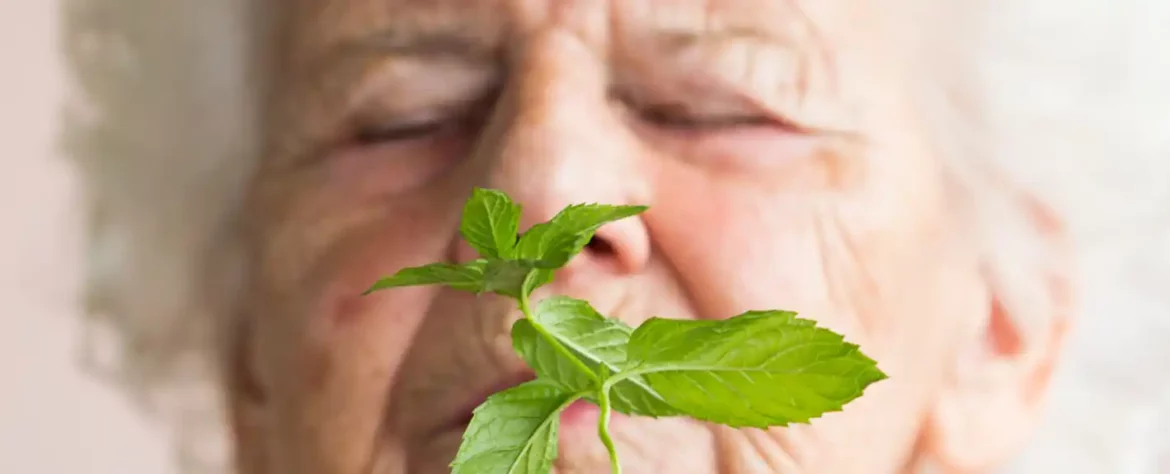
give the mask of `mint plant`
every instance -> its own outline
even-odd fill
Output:
[[[556,457],[560,412],[575,401],[586,400],[601,408],[597,434],[609,453],[613,473],[621,473],[618,455],[607,426],[613,411],[635,416],[660,417],[684,416],[726,426],[764,428],[807,422],[828,412],[838,411],[886,375],[853,343],[786,310],[751,311],[723,320],[683,320],[652,318],[636,328],[598,313],[587,301],[561,296],[551,296],[533,305],[531,292],[553,280],[554,272],[581,251],[602,225],[642,213],[647,207],[583,204],[568,206],[551,219],[518,234],[521,207],[500,191],[476,188],[464,209],[459,233],[482,258],[462,264],[436,263],[404,269],[375,283],[366,293],[396,287],[436,284],[479,294],[492,293],[515,299],[523,316],[511,328],[514,351],[536,372],[536,379],[492,395],[475,410],[451,467],[454,473],[548,474]]]

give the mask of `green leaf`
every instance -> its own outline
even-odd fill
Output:
[[[554,271],[551,269],[534,269],[535,274],[527,280],[523,289],[524,292],[530,294],[536,289],[547,284],[552,282],[554,277]]]
[[[454,460],[451,465],[453,474],[548,474],[557,455],[559,414],[566,406],[579,397],[540,380],[526,383],[492,395],[474,411],[473,418],[464,434],[462,443]]]
[[[521,206],[515,203],[505,194],[499,191],[479,188],[475,188],[470,198],[465,205],[459,232],[469,244],[484,257],[504,259],[511,258],[517,241],[518,228],[521,211]]]
[[[404,268],[392,276],[380,279],[362,294],[367,294],[380,290],[397,287],[441,284],[463,291],[478,292],[483,291],[485,269],[488,261],[482,259],[463,264],[434,263],[417,267]]]
[[[483,291],[492,292],[515,298],[520,298],[521,293],[530,293],[537,288],[552,281],[554,271],[545,269],[538,269],[522,261],[492,259],[488,261],[484,270],[484,280]],[[529,273],[535,273],[530,279]]]
[[[804,423],[827,412],[838,411],[847,403],[860,396],[866,387],[886,377],[871,359],[860,352],[857,345],[845,342],[840,335],[816,326],[812,321],[796,318],[795,313],[779,311],[752,311],[723,321],[652,319],[640,326],[632,335],[629,345],[630,370],[641,375],[668,403],[695,418],[736,427],[785,426],[791,422]]]
[[[519,298],[525,280],[532,268],[517,261],[490,259],[487,264],[484,271],[484,291],[494,292],[503,295]]]
[[[512,335],[514,349],[541,378],[557,383],[566,390],[574,392],[591,391],[597,387],[598,380],[607,378],[609,373],[617,373],[626,360],[626,346],[633,329],[619,320],[604,317],[585,301],[556,295],[541,301],[533,312],[537,323],[587,367],[590,372],[585,372],[543,338],[530,321],[523,319],[513,324]],[[656,417],[679,415],[679,411],[670,406],[641,378],[635,376],[614,384],[611,396],[614,409],[622,413]]]
[[[516,258],[533,262],[539,268],[558,268],[563,266],[574,256],[581,251],[602,225],[636,215],[645,211],[647,206],[621,206],[594,204],[577,204],[565,208],[548,222],[535,225],[522,236],[516,246]]]

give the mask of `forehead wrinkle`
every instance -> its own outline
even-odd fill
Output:
[[[648,31],[652,36],[665,39],[668,44],[675,44],[719,39],[729,37],[741,37],[763,39],[789,43],[796,37],[805,36],[813,26],[811,17],[805,14],[795,0],[744,0],[733,2],[722,0],[634,0],[622,7],[626,11],[619,22],[622,32],[627,34],[638,31]]]
[[[712,47],[721,49],[734,44],[756,44],[792,54],[801,64],[795,87],[801,97],[807,94],[810,84],[809,69],[819,68],[817,89],[837,91],[839,79],[823,25],[818,25],[798,0],[750,0],[731,2],[717,0],[677,1],[635,0],[626,5],[626,13],[615,27],[617,56],[641,68],[657,69],[665,61],[669,62],[688,54]]]
[[[622,51],[619,55],[635,63],[645,62],[647,66],[677,59],[689,53],[727,51],[729,46],[754,44],[780,51],[786,51],[801,62],[802,70],[815,64],[819,67],[832,66],[831,49],[823,27],[817,24],[797,0],[747,0],[731,3],[719,0],[675,1],[636,0],[628,4],[628,9],[614,28]],[[802,76],[797,88],[808,89],[807,78]],[[832,90],[836,85],[827,85]]]
[[[432,54],[461,55],[469,56],[490,54],[499,48],[507,23],[506,19],[498,15],[494,16],[469,15],[464,12],[445,11],[435,12],[407,12],[396,14],[392,18],[355,35],[336,41],[328,50],[326,54],[335,56],[367,51],[377,53],[387,52],[401,54],[425,55]]]
[[[315,19],[306,34],[308,42],[297,45],[305,72],[316,75],[329,75],[334,67],[398,57],[441,57],[445,59],[464,58],[473,61],[490,60],[498,53],[510,26],[510,9],[501,1],[449,0],[443,1],[387,0],[346,0],[328,14]]]
[[[327,47],[316,63],[317,69],[327,74],[334,65],[355,62],[362,63],[373,60],[377,61],[399,57],[457,59],[465,59],[469,62],[489,61],[499,52],[504,28],[494,27],[481,20],[453,21],[429,25],[403,21],[397,21],[373,30],[337,41]]]
[[[830,105],[846,100],[836,54],[839,39],[831,36],[842,31],[829,14],[843,7],[819,4],[812,10],[801,0],[747,0],[731,3],[719,0],[675,1],[636,0],[629,3],[615,28],[621,65],[615,71],[618,82],[628,85],[625,81],[661,88],[661,83],[647,78],[662,75],[662,82],[691,85],[702,88],[705,81],[708,89],[725,91],[740,101],[777,114],[778,120],[791,122],[793,118],[784,112],[803,111],[793,125],[820,136],[852,142],[858,139],[842,112]],[[793,61],[796,72],[769,76],[767,66],[782,61]],[[700,57],[707,64],[694,71],[687,66]]]

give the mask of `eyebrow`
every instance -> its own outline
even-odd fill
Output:
[[[800,62],[805,66],[811,65],[810,61],[832,65],[832,61],[819,26],[797,0],[745,0],[740,5],[747,4],[749,8],[729,8],[711,7],[712,0],[696,3],[667,4],[653,9],[648,1],[638,4],[643,8],[641,20],[615,23],[613,32],[620,45],[617,54],[631,61],[647,64],[659,63],[664,60],[711,46],[749,42],[764,45],[777,51],[788,51],[802,58]]]
[[[758,15],[746,14],[732,9],[724,18],[715,13],[714,21],[686,10],[675,10],[676,15],[663,15],[664,19],[651,20],[649,25],[633,23],[630,29],[617,29],[618,34],[632,33],[632,37],[623,42],[626,46],[623,56],[654,73],[663,71],[663,58],[667,58],[710,45],[731,44],[746,41],[767,46],[752,51],[768,51],[764,54],[794,54],[799,64],[791,85],[802,102],[807,94],[811,83],[815,82],[818,93],[836,95],[841,93],[841,79],[835,57],[825,31],[796,0],[771,1],[758,2],[768,7],[754,10]],[[728,86],[727,90],[733,92],[736,100],[752,104],[760,109],[775,113],[780,119],[808,133],[856,140],[852,130],[814,121],[797,123],[776,111],[772,105],[751,94],[738,92],[740,87]],[[708,79],[719,82],[725,80],[699,71],[665,72],[685,79],[684,82]],[[812,80],[808,74],[816,74],[816,81]],[[616,89],[616,96],[621,98],[621,91]],[[628,77],[619,73],[618,78]]]
[[[704,41],[725,38],[746,38],[767,41],[785,42],[816,29],[815,23],[798,0],[741,0],[733,7],[710,0],[672,3],[651,6],[652,0],[633,0],[630,5],[641,6],[640,19],[629,23],[636,30],[653,30],[652,36],[681,41]],[[619,20],[615,33],[628,31],[626,22]]]
[[[416,63],[461,61],[470,64],[488,64],[494,62],[500,51],[504,30],[497,22],[486,22],[458,15],[443,18],[439,21],[415,15],[402,15],[394,18],[375,28],[342,37],[327,44],[309,59],[311,65],[307,70],[310,84],[330,84],[329,88],[315,87],[317,91],[332,90],[326,94],[336,93],[347,94],[365,80],[372,69],[396,58],[412,60]]]
[[[377,28],[357,35],[339,38],[321,52],[319,65],[327,65],[336,60],[376,56],[409,56],[418,57],[437,56],[485,59],[498,56],[510,26],[506,17],[491,14],[487,11],[457,13],[432,11],[428,8],[413,11],[408,6]],[[726,38],[749,38],[774,42],[792,41],[793,35],[806,34],[815,29],[812,20],[795,0],[754,0],[747,3],[759,4],[763,12],[746,14],[733,8],[726,16],[718,9],[700,8],[713,0],[706,0],[693,5],[684,3],[655,8],[648,18],[628,24],[638,30],[647,31],[654,43],[674,47]],[[623,20],[612,23],[614,38],[623,36]]]
[[[494,55],[499,49],[499,39],[462,28],[449,28],[425,30],[412,26],[386,28],[355,38],[341,41],[329,48],[325,54],[327,61],[357,57],[397,55],[406,56],[430,56],[463,57],[470,59],[483,59]]]

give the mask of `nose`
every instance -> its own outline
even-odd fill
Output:
[[[607,96],[606,74],[596,55],[571,34],[553,32],[532,40],[530,49],[515,59],[513,72],[480,138],[473,161],[481,166],[480,185],[503,191],[522,206],[521,230],[550,219],[567,205],[589,203],[624,205],[649,205],[650,183],[640,163],[639,144],[611,109]],[[636,273],[646,265],[650,245],[644,221],[638,216],[613,222],[600,228],[591,242],[557,276],[573,277],[599,272]]]

